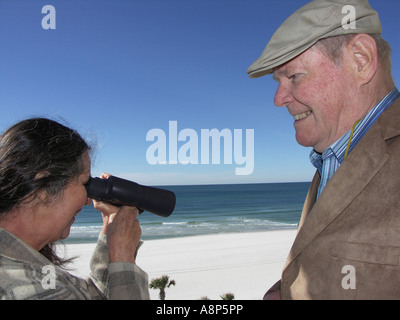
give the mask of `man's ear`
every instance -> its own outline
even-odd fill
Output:
[[[347,48],[351,58],[354,70],[356,73],[356,77],[360,80],[360,84],[363,85],[369,83],[377,72],[378,64],[378,59],[377,46],[375,41],[370,35],[366,34],[356,34],[352,39],[348,45]]]

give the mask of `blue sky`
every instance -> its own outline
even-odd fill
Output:
[[[299,146],[295,141],[293,121],[286,109],[274,107],[273,98],[277,85],[270,76],[250,80],[245,71],[260,54],[277,27],[295,10],[309,1],[306,0],[78,0],[0,0],[0,132],[20,120],[33,116],[43,116],[58,120],[76,129],[95,146],[92,170],[94,177],[104,171],[149,185],[310,181],[315,171],[307,159],[310,149]],[[177,132],[189,127],[200,136],[201,129],[229,129],[233,135],[234,129],[245,129],[254,129],[254,172],[250,175],[235,175],[236,164],[148,164],[145,151],[155,142],[146,141],[147,132],[157,127],[168,134],[169,121],[177,121]],[[400,0],[370,0],[370,5],[379,12],[383,25],[383,36],[392,44],[394,77],[398,84],[400,47],[398,41]],[[52,4],[56,11],[56,30],[42,29],[42,6]],[[176,142],[179,148],[186,142]]]

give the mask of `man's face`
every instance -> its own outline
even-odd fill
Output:
[[[286,106],[289,112],[295,119],[294,125],[296,132],[296,139],[299,144],[305,146],[311,146],[318,152],[322,152],[349,130],[353,124],[354,112],[352,101],[357,92],[352,70],[349,64],[343,63],[339,66],[314,46],[292,60],[276,69],[273,74],[274,78],[279,84],[274,101],[276,106]]]

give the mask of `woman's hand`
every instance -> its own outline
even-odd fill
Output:
[[[95,200],[93,200],[93,204],[95,209],[100,211],[102,215],[103,223],[102,233],[107,235],[107,227],[108,225],[112,220],[116,214],[118,212],[119,208],[108,203],[103,202]],[[100,178],[104,179],[108,179],[110,175],[110,174],[106,173],[102,173],[100,177]]]
[[[98,210],[102,213],[103,223],[102,233],[107,235],[107,238],[110,262],[128,262],[135,263],[135,255],[141,236],[141,230],[139,222],[137,219],[139,212],[135,207],[123,206],[119,208],[110,204],[94,200],[93,199],[94,208]],[[106,179],[111,175],[104,172],[101,176],[102,179]]]
[[[141,230],[139,222],[137,219],[139,212],[135,207],[122,206],[109,224],[107,230],[107,238],[110,262],[128,262],[135,263],[135,254],[141,238]]]

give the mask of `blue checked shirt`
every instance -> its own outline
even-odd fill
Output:
[[[347,133],[329,147],[321,154],[313,150],[311,151],[310,158],[311,163],[317,168],[321,176],[321,181],[318,190],[317,199],[332,176],[343,162],[351,134],[352,129]],[[350,152],[374,123],[386,108],[390,106],[396,99],[400,97],[400,92],[395,88],[370,111],[355,127],[348,153]]]

